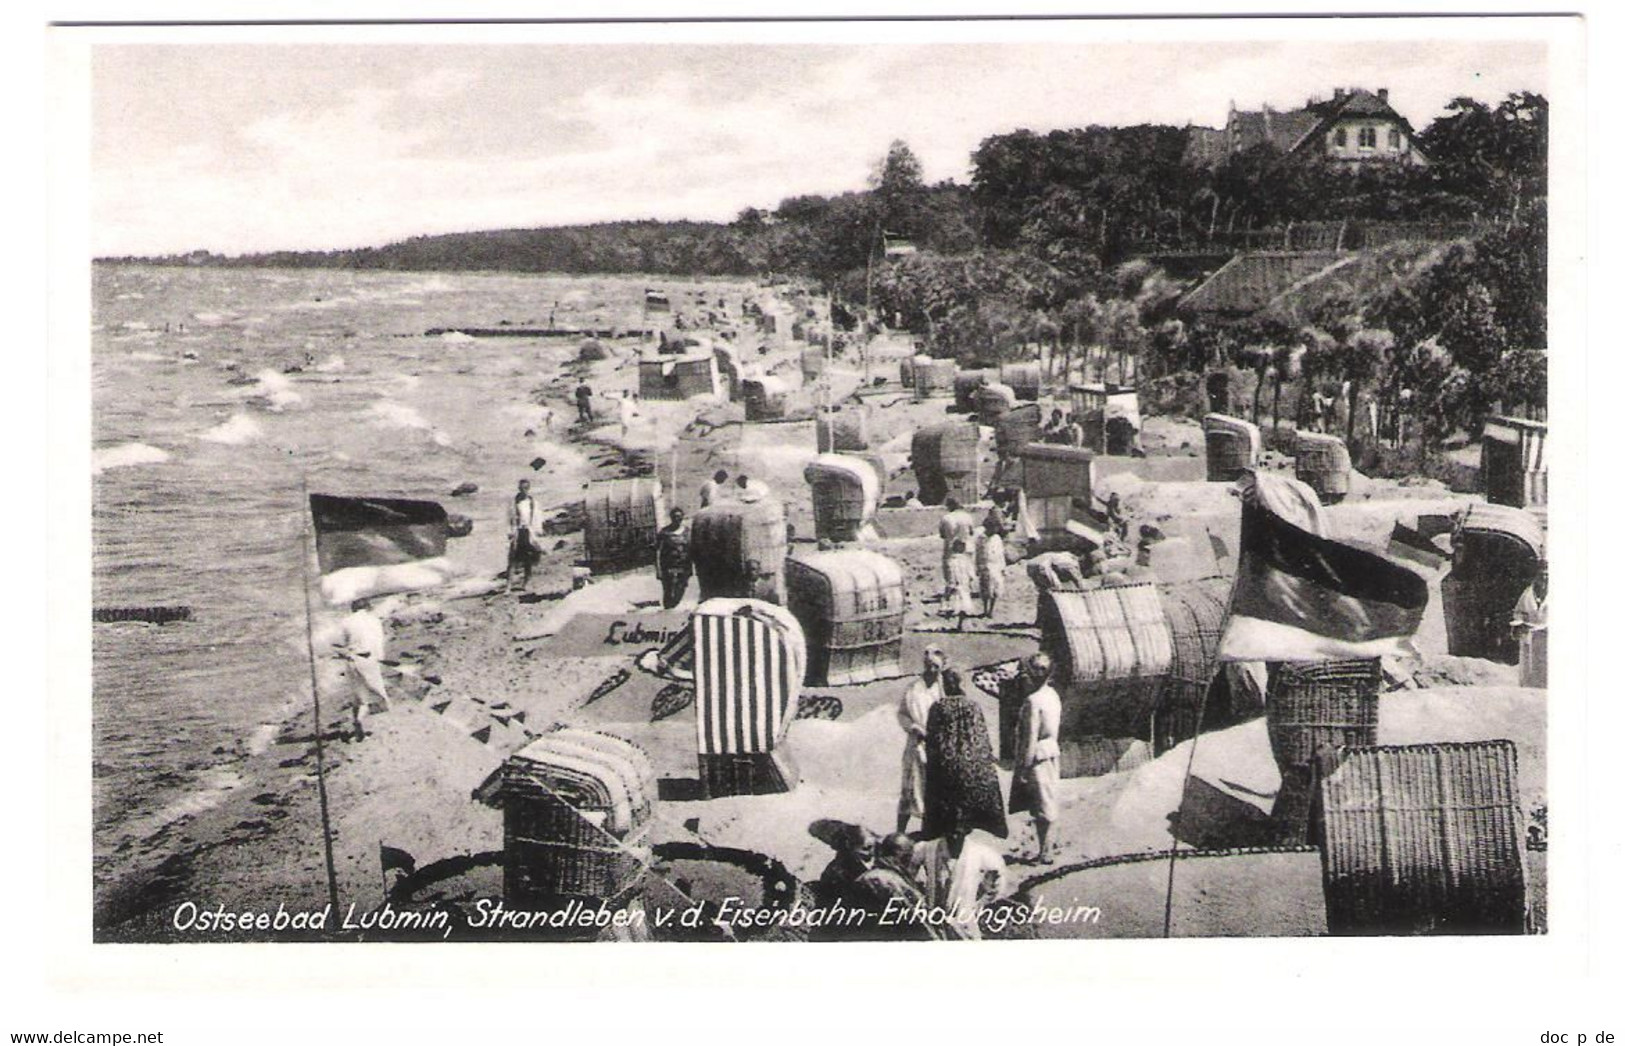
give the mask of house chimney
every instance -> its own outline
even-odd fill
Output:
[[[1379,100],[1384,103],[1387,103],[1388,99],[1388,89],[1385,87],[1378,89],[1377,94]]]

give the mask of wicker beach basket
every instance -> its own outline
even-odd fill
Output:
[[[589,565],[596,574],[612,573],[653,564],[656,538],[666,518],[661,483],[650,477],[598,482],[590,485],[583,500],[585,549]]]
[[[841,454],[820,454],[804,469],[804,478],[810,486],[816,537],[842,543],[874,537],[873,525],[880,495],[879,479],[870,463],[860,458]]]
[[[1207,480],[1214,482],[1232,482],[1240,478],[1245,470],[1256,466],[1262,445],[1260,432],[1257,426],[1244,420],[1224,415],[1210,414],[1203,419],[1207,459]]]
[[[1343,500],[1350,491],[1352,464],[1348,450],[1342,439],[1335,436],[1299,430],[1296,434],[1295,476],[1313,489],[1324,504],[1335,504]]]
[[[919,486],[919,497],[922,503],[929,505],[941,504],[947,497],[954,496],[963,503],[973,503],[979,498],[979,427],[972,422],[951,421],[915,431],[911,443],[912,462]]]
[[[900,675],[905,609],[903,569],[888,557],[868,550],[852,549],[804,554],[786,562],[787,606],[801,623],[808,647],[806,685],[846,686]]]
[[[1524,931],[1526,916],[1525,832],[1520,800],[1516,747],[1508,740],[1486,742],[1351,748],[1321,786],[1317,800],[1324,833],[1324,874],[1329,930],[1334,934],[1517,934]]]
[[[788,548],[786,522],[782,504],[770,498],[752,502],[727,502],[698,510],[692,518],[690,548],[702,600],[723,597],[756,599],[781,605],[784,598],[784,562]]]

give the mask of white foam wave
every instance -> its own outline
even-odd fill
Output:
[[[385,427],[402,428],[428,432],[433,443],[442,447],[452,447],[451,437],[426,419],[413,408],[388,400],[373,403],[371,410],[374,422]]]
[[[386,400],[372,404],[371,412],[377,422],[386,426],[426,430],[433,426],[413,408],[391,401]]]
[[[169,358],[161,354],[138,350],[128,354],[128,358],[135,361],[152,362],[160,362],[165,361]]]
[[[476,339],[472,336],[459,331],[449,331],[440,335],[440,339],[443,343],[456,344],[473,343]]]
[[[254,373],[255,385],[245,386],[241,395],[251,399],[263,402],[267,409],[273,412],[280,412],[303,402],[303,396],[292,388],[291,379],[274,369],[267,368]]]
[[[159,448],[139,442],[132,442],[94,450],[92,456],[92,475],[98,475],[109,469],[161,463],[170,460],[169,453]]]
[[[257,421],[248,415],[240,413],[234,415],[227,421],[201,434],[197,438],[204,441],[228,445],[241,445],[252,441],[263,435],[263,429]]]
[[[312,369],[318,372],[327,373],[344,370],[346,362],[342,355],[334,354],[327,359],[316,365]]]

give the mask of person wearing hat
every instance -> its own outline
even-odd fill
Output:
[[[1052,666],[1050,658],[1041,652],[1028,657],[1023,664],[1023,672],[1030,690],[1024,702],[1016,737],[1017,746],[1009,807],[1011,813],[1031,812],[1038,840],[1037,863],[1053,864],[1051,828],[1059,813],[1060,751],[1058,738],[1061,719],[1061,700],[1049,682]]]
[[[925,781],[929,716],[931,709],[943,694],[942,674],[947,665],[946,656],[939,646],[931,645],[924,650],[922,673],[910,684],[897,709],[898,721],[906,736],[901,765],[901,782],[896,831],[906,833],[910,820],[923,817],[925,810]]]

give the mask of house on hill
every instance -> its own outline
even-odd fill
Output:
[[[1390,106],[1386,87],[1373,92],[1360,88],[1337,88],[1329,101],[1310,99],[1301,109],[1277,110],[1266,105],[1259,111],[1236,110],[1233,102],[1225,128],[1190,127],[1185,154],[1186,162],[1202,166],[1214,166],[1230,156],[1264,144],[1289,159],[1321,157],[1352,168],[1374,163],[1427,164],[1427,159],[1415,143],[1415,133],[1408,121]]]

